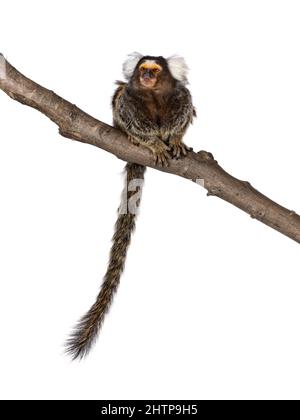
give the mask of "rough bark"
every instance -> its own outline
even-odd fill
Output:
[[[133,145],[123,133],[89,115],[73,104],[27,78],[7,62],[4,57],[0,54],[0,89],[12,98],[23,104],[33,107],[44,114],[59,126],[59,131],[62,136],[96,146],[110,153],[125,161],[138,163],[194,181],[203,180],[201,184],[208,191],[208,195],[216,196],[239,208],[254,218],[278,231],[299,243],[300,243],[300,216],[294,212],[279,205],[252,187],[249,182],[239,180],[223,170],[209,152],[201,151],[197,153],[190,151],[187,156],[179,160],[172,160],[167,168],[155,166],[151,154],[147,149]]]

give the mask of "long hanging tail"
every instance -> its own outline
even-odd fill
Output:
[[[127,184],[126,179],[118,216],[115,227],[115,232],[113,237],[108,266],[100,291],[94,304],[78,323],[71,335],[66,344],[66,352],[70,354],[73,359],[79,358],[80,359],[87,355],[97,336],[105,316],[108,311],[117,288],[119,284],[121,275],[124,269],[127,250],[129,246],[132,232],[134,231],[137,212],[139,206],[143,180],[146,167],[138,164],[127,163],[125,170],[127,174]],[[140,187],[138,195],[136,192],[136,186]]]

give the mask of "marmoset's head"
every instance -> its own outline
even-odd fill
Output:
[[[124,77],[137,87],[145,89],[153,89],[162,87],[170,84],[174,85],[176,81],[186,84],[187,82],[187,76],[188,68],[183,58],[179,56],[172,56],[166,59],[161,56],[157,57],[153,56],[144,56],[141,54],[136,52],[129,55],[123,65],[123,71]]]

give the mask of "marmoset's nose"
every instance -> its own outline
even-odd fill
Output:
[[[147,69],[144,74],[143,77],[146,79],[150,79],[154,77],[153,71],[151,69]]]

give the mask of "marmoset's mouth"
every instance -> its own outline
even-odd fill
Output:
[[[140,78],[140,82],[142,86],[151,88],[152,86],[153,88],[156,83],[156,78],[154,77],[152,78],[148,76],[144,76]]]

